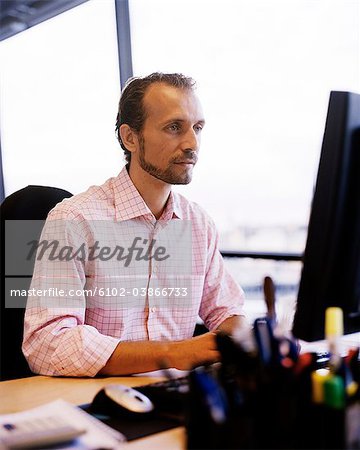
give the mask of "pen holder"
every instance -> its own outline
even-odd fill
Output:
[[[242,403],[242,399],[237,397],[235,391],[231,393],[225,390],[220,381],[216,373],[209,373],[206,368],[198,368],[190,374],[190,394],[186,420],[187,438],[187,449],[222,449],[249,448],[251,443],[252,433],[251,431],[253,426],[251,413],[245,409],[240,410],[235,407],[237,414],[233,413],[234,407],[234,403]],[[229,385],[225,387],[229,390]]]
[[[303,369],[299,370],[299,364],[291,367],[273,364],[266,365],[257,354],[249,354],[238,348],[229,338],[221,337],[219,348],[223,357],[221,366],[214,368],[199,367],[190,373],[190,388],[189,405],[186,424],[188,449],[344,449],[351,450],[360,449],[360,394],[359,389],[341,405],[334,403],[332,406],[314,403],[313,398],[311,375],[316,367],[315,361]],[[353,373],[358,374],[357,369]]]

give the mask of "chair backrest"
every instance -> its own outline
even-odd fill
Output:
[[[7,220],[31,220],[38,221],[45,220],[50,210],[58,203],[64,199],[73,196],[70,192],[59,188],[43,186],[30,185],[20,190],[15,192],[6,198],[0,206],[1,220],[1,282],[2,286],[0,294],[1,309],[0,324],[0,379],[4,380],[25,377],[33,375],[21,350],[23,337],[24,315],[24,308],[19,308],[5,307],[11,304],[9,300],[9,292],[6,281],[16,282],[14,275],[7,277],[5,255],[5,240],[7,237],[5,234],[5,225]],[[28,275],[25,279],[25,284],[28,289],[31,282],[31,276]],[[39,222],[39,229],[35,231],[38,235],[37,240],[40,236],[41,230],[41,222]],[[19,278],[24,284],[24,276],[20,274]]]

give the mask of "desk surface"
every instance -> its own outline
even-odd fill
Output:
[[[35,407],[59,398],[61,398],[73,404],[82,404],[91,402],[96,393],[104,386],[108,384],[119,383],[134,387],[159,380],[162,378],[136,377],[83,378],[56,378],[40,376],[0,382],[0,414],[20,411]],[[125,447],[131,449],[153,449],[182,450],[186,447],[185,442],[185,431],[183,427],[173,429],[126,443]]]
[[[134,377],[81,378],[62,378],[39,376],[0,382],[0,414],[26,410],[60,398],[73,404],[77,405],[91,402],[97,392],[105,385],[115,383],[119,383],[134,387],[161,380],[163,378],[132,376]],[[186,448],[186,439],[185,430],[182,426],[174,429],[149,436],[145,438],[138,439],[124,445],[130,449],[151,449],[182,450]],[[360,342],[360,333],[355,334],[344,337],[343,342],[347,347],[358,346]],[[320,343],[311,343],[318,352]],[[310,351],[314,348],[303,349],[303,351]]]

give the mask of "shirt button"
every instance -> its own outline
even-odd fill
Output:
[[[158,267],[156,266],[153,267],[153,272],[156,273],[158,272]]]
[[[156,307],[151,307],[150,310],[151,313],[155,313],[156,311]]]

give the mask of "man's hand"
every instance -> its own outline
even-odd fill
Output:
[[[209,332],[199,336],[189,339],[172,343],[169,350],[169,366],[182,370],[188,370],[194,367],[207,363],[213,363],[220,360],[220,354],[217,349],[216,340],[216,333]]]
[[[188,370],[199,365],[216,362],[220,360],[220,355],[217,349],[215,333],[208,332],[202,335],[192,338],[180,341],[163,341],[165,342],[146,341],[120,342],[104,367],[100,370],[99,374],[104,375],[124,375],[157,370],[165,366],[169,368],[172,367],[182,370]]]

